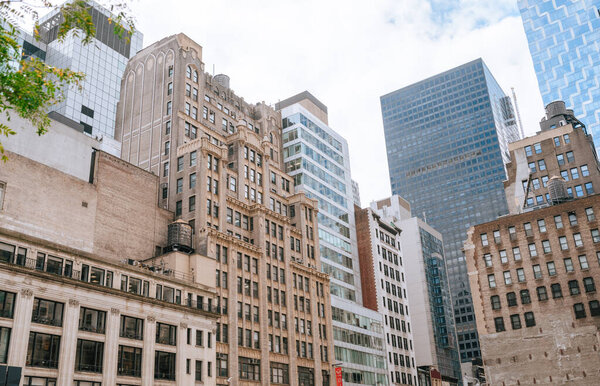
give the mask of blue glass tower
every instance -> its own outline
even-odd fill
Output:
[[[479,59],[380,97],[381,103],[392,192],[410,201],[413,214],[424,219],[443,235],[450,287],[452,294],[461,361],[465,362],[480,356],[478,340],[462,246],[468,228],[472,225],[494,220],[499,216],[508,213],[503,184],[505,177],[504,163],[509,159],[507,144],[520,138],[510,98],[506,96],[482,60]]]
[[[545,105],[557,100],[565,100],[567,108],[572,109],[577,117],[583,122],[594,136],[596,148],[600,147],[600,5],[597,0],[519,0],[518,2],[541,94]]]

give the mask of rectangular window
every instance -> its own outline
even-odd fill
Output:
[[[542,278],[542,273],[540,265],[534,265],[532,266],[533,270],[534,276],[535,279],[539,279]]]
[[[521,260],[521,256],[519,247],[513,247],[513,253],[514,259],[515,261],[519,261]]]
[[[540,160],[538,160],[538,167],[540,171],[546,170],[546,165],[544,160],[542,159]]]
[[[34,367],[54,368],[54,369],[58,368],[60,348],[60,336],[34,332],[30,332],[26,360],[26,365]]]
[[[526,278],[525,277],[524,269],[523,268],[519,268],[515,271],[517,271],[517,275],[519,283],[520,282],[525,282]]]
[[[583,165],[580,167],[581,171],[581,175],[584,177],[590,176],[589,171],[587,163],[586,165]]]
[[[585,318],[586,316],[585,308],[584,307],[583,303],[577,303],[573,305],[574,312],[575,314],[575,318],[578,319]]]
[[[548,299],[547,291],[545,286],[539,286],[541,287],[537,287],[536,290],[539,302],[540,301],[544,301]]]
[[[556,229],[560,229],[564,227],[563,226],[562,217],[560,215],[556,215],[555,217],[554,215],[554,220],[556,228]]]
[[[567,250],[569,249],[567,240],[566,236],[560,236],[559,239],[559,243],[561,247],[561,250]]]
[[[504,271],[503,274],[504,280],[506,285],[508,285],[512,284],[512,279],[510,271]]]
[[[532,243],[528,245],[530,257],[533,258],[538,256],[536,247],[535,243]]]
[[[75,366],[76,371],[82,371],[98,373],[102,373],[103,363],[103,355],[104,343],[100,342],[78,339],[77,342]]]
[[[543,240],[542,242],[543,250],[545,254],[551,253],[551,246],[549,240]]]
[[[501,332],[505,331],[505,327],[503,318],[502,317],[498,317],[494,319],[494,321],[496,332]]]
[[[567,162],[572,163],[570,162],[574,162],[574,153],[571,151],[569,151],[564,154],[566,154]]]
[[[137,377],[141,377],[142,349],[143,348],[119,345],[118,356],[118,375],[125,376]]]
[[[564,261],[565,268],[566,272],[572,272],[574,271],[574,267],[571,258],[565,258]]]
[[[589,269],[589,266],[586,255],[581,255],[577,257],[579,258],[578,259],[580,264],[581,269]]]
[[[557,158],[557,163],[558,161],[559,166],[565,165],[565,163],[564,154],[559,154],[555,157]]]
[[[510,316],[512,328],[514,330],[520,329],[521,328],[521,324],[520,315],[518,314],[514,314]]]
[[[494,274],[490,274],[489,276],[488,274],[488,280],[489,288],[496,288],[496,285],[495,278]]]
[[[173,325],[157,322],[156,325],[156,343],[175,346],[176,344],[176,337],[177,327]]]
[[[532,327],[536,325],[534,316],[533,312],[525,312],[524,315],[525,323],[526,327]]]
[[[120,337],[125,338],[139,340],[143,340],[143,324],[144,320],[140,318],[130,317],[132,316],[121,315],[120,330]]]
[[[97,310],[84,307],[80,307],[79,330],[83,331],[87,331],[95,333],[103,334],[105,333],[106,313],[105,311]]]
[[[176,360],[176,354],[168,352],[155,351],[155,360],[154,375],[154,379],[167,380],[175,380],[176,369],[175,364]]]
[[[593,278],[591,277],[587,277],[583,279],[584,287],[586,292],[595,292],[595,283]]]
[[[34,301],[32,317],[31,322],[49,325],[54,326],[62,326],[62,322],[63,314],[64,303],[58,302],[36,298],[35,297]]]
[[[7,363],[8,355],[8,350],[10,341],[11,329],[7,327],[1,327],[0,325],[0,364],[5,364]]]
[[[14,293],[0,290],[0,317],[7,318],[13,318],[15,301],[16,294]]]
[[[555,264],[554,262],[547,262],[547,268],[549,276],[553,276],[556,275],[556,271]]]

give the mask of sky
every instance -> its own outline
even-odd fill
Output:
[[[144,47],[170,35],[183,32],[202,46],[206,72],[227,74],[231,79],[231,88],[249,103],[264,102],[271,105],[305,90],[309,91],[328,107],[329,126],[347,139],[349,144],[352,178],[359,183],[362,207],[391,194],[380,104],[380,96],[475,59],[481,57],[505,92],[510,95],[514,86],[525,134],[532,135],[539,129],[538,122],[545,113],[516,0],[275,0],[198,0],[194,1],[134,0],[130,5],[138,30],[144,34]]]

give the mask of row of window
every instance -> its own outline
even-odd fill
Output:
[[[390,328],[393,330],[401,331],[405,333],[408,331],[410,334],[410,322],[406,323],[405,321],[395,317],[391,316],[384,315],[385,321],[385,325],[389,325]],[[388,323],[388,317],[389,319],[389,324]]]
[[[378,237],[381,241],[386,243],[394,248],[396,248],[396,241],[394,236],[391,236],[378,229],[375,229],[376,237]]]
[[[513,330],[517,330],[522,328],[521,315],[519,314],[511,314],[510,319],[511,325]],[[536,325],[534,313],[532,312],[525,312],[523,316],[525,323],[525,327],[532,327]],[[504,321],[504,317],[495,317],[494,322],[496,332],[502,332],[506,330]]]
[[[556,230],[564,228],[563,218],[562,215],[556,215],[552,217]],[[575,211],[566,213],[570,225],[574,226],[578,225],[578,218]],[[596,219],[594,211],[592,207],[585,208],[585,214],[588,222],[595,221]],[[527,222],[523,224],[523,230],[528,238],[534,235],[531,222]],[[507,228],[510,241],[511,240],[517,240],[517,230],[516,226],[510,226]],[[543,233],[547,232],[547,225],[545,219],[538,219],[537,222],[539,232]],[[502,243],[501,232],[500,230],[495,230],[492,232],[495,243],[498,244]],[[481,233],[480,235],[481,245],[485,247],[489,245],[488,234],[486,233]]]
[[[584,197],[584,195],[591,195],[595,193],[594,188],[592,182],[588,182],[583,185],[576,185],[573,187],[566,187],[567,195],[572,198],[575,197]],[[546,195],[535,195],[535,202],[533,197],[528,197],[526,201],[526,206],[533,206],[534,204],[539,205],[544,204],[544,199],[548,204],[552,204],[549,193],[544,194]],[[585,194],[583,193],[585,188]]]
[[[580,167],[581,173],[579,172],[579,168],[575,167],[568,170],[564,170],[560,172],[562,178],[566,181],[579,179],[581,175],[581,177],[585,177],[589,176],[589,169],[587,164]],[[549,176],[543,176],[540,178],[535,178],[531,179],[531,185],[534,190],[540,189],[542,187],[547,187],[549,180]],[[524,191],[528,190],[527,189],[527,180],[522,181]],[[541,179],[541,185],[539,184]]]

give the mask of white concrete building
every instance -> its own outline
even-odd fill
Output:
[[[435,370],[441,372],[442,381],[448,385],[457,385],[461,377],[458,350],[451,295],[449,289],[442,237],[440,233],[419,218],[412,216],[409,203],[396,194],[391,197],[371,203],[371,208],[383,220],[401,229],[400,238],[405,273],[407,294],[410,305],[416,364],[419,371],[419,384],[426,381]]]
[[[362,286],[363,305],[376,311],[384,317],[384,322],[383,326],[387,358],[388,376],[392,385],[417,385],[417,372],[415,360],[415,350],[412,329],[411,317],[412,309],[407,298],[407,285],[400,239],[401,230],[393,224],[384,222],[371,208],[360,209],[355,206],[355,213]]]

